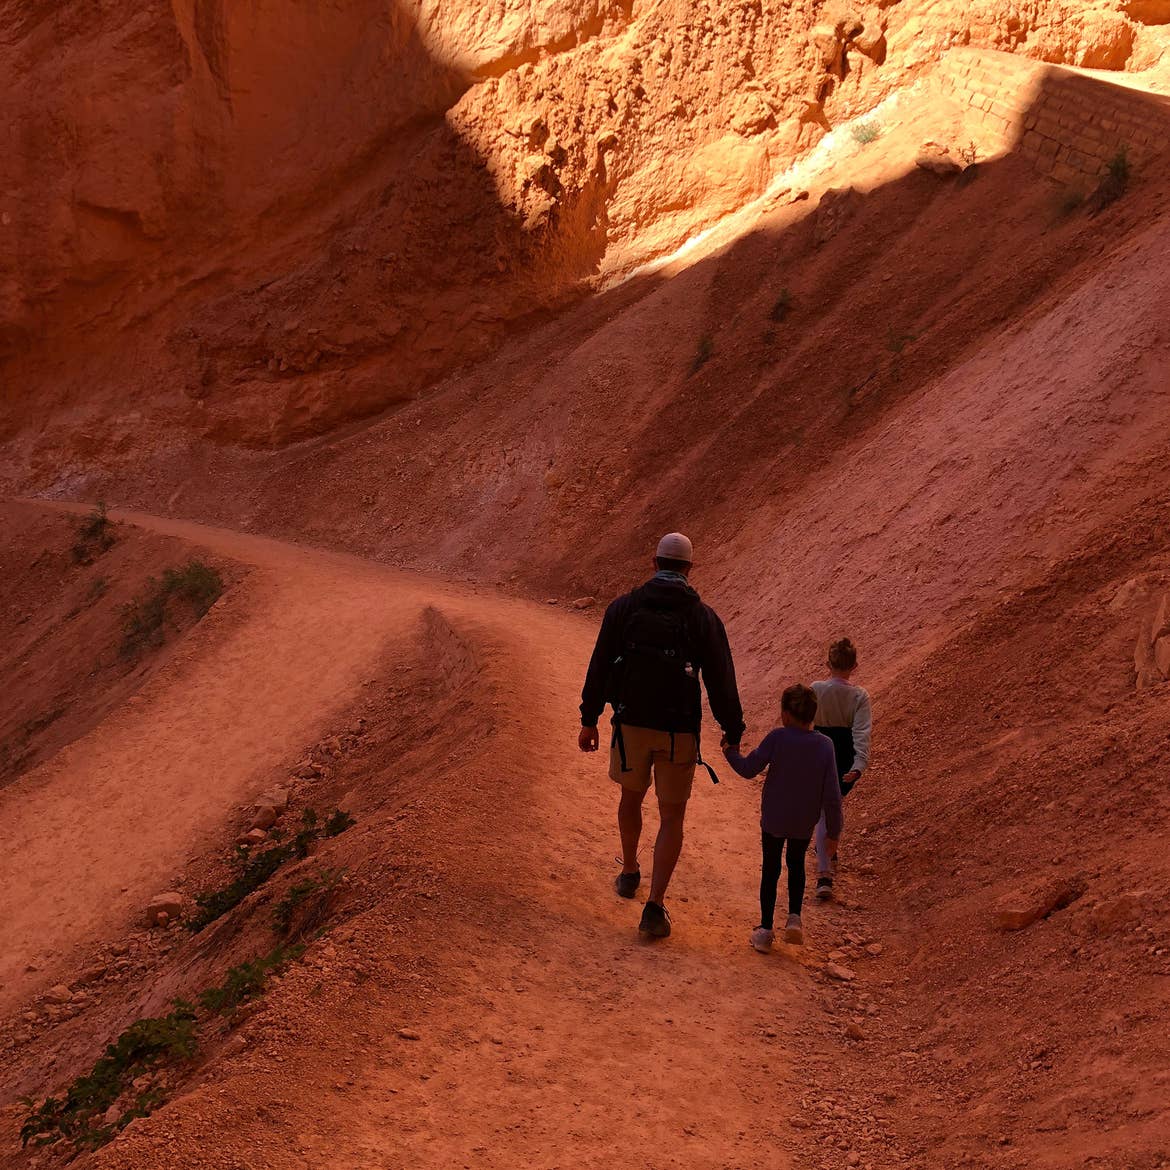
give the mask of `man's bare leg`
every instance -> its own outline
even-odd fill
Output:
[[[618,824],[622,850],[623,873],[634,873],[638,871],[638,847],[643,826],[642,805],[646,791],[638,792],[622,787],[618,812]]]
[[[649,901],[660,905],[664,903],[665,894],[680,855],[683,843],[685,814],[687,801],[669,803],[659,800],[660,826],[655,845],[652,877]]]

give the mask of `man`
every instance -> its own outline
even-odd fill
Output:
[[[670,533],[659,542],[654,560],[656,571],[650,581],[611,603],[606,612],[588,670],[582,695],[579,746],[584,753],[599,750],[598,719],[608,701],[613,709],[609,776],[622,787],[617,819],[622,847],[622,872],[614,879],[617,894],[633,899],[641,880],[637,851],[642,828],[642,803],[653,779],[660,810],[660,827],[655,845],[650,893],[641,918],[640,933],[651,938],[667,938],[672,928],[663,900],[682,848],[684,819],[699,754],[701,713],[700,674],[706,687],[712,712],[729,744],[738,745],[745,729],[731,653],[722,621],[687,582],[694,562],[691,540],[679,533]]]

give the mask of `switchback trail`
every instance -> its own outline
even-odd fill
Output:
[[[4,854],[5,883],[29,874],[6,932],[28,954],[37,922],[58,951],[113,929],[152,880],[174,868],[254,786],[262,757],[293,752],[319,729],[325,709],[336,712],[410,643],[456,698],[435,727],[412,694],[400,695],[394,719],[425,738],[368,783],[382,793],[398,786],[411,795],[393,815],[367,817],[354,832],[383,850],[353,872],[373,904],[287,972],[226,1057],[206,1067],[194,1089],[96,1155],[102,1166],[365,1167],[690,1167],[785,1166],[793,1050],[813,1044],[813,988],[797,951],[760,957],[745,944],[757,910],[757,790],[725,772],[719,788],[697,778],[683,857],[670,898],[676,934],[663,944],[644,944],[635,933],[642,900],[623,902],[612,892],[615,796],[602,755],[583,757],[576,748],[576,707],[595,622],[554,609],[394,571],[372,562],[172,520],[121,513],[121,518],[251,566],[233,629],[160,679],[131,710],[120,713],[7,796],[21,829]],[[649,802],[643,853],[646,871],[656,823]],[[45,891],[36,879],[51,862],[62,876]]]

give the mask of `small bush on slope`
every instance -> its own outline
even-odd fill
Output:
[[[163,1068],[186,1064],[198,1054],[198,1008],[179,999],[167,1016],[136,1020],[106,1050],[89,1073],[76,1079],[61,1098],[51,1096],[38,1105],[29,1098],[22,1102],[31,1108],[20,1130],[21,1144],[50,1145],[66,1139],[78,1149],[96,1149],[110,1141],[135,1118],[147,1116],[165,1100],[163,1086],[148,1082],[135,1092],[135,1082],[144,1076],[154,1078]],[[282,942],[269,952],[228,969],[222,984],[208,988],[198,995],[199,1006],[210,1015],[225,1015],[265,992],[269,976],[301,956],[304,946]],[[107,1111],[133,1093],[114,1119],[106,1121]]]
[[[330,901],[330,896],[337,887],[340,875],[335,871],[325,869],[319,872],[316,876],[305,878],[291,886],[285,896],[274,908],[272,915],[273,929],[281,934],[287,934],[298,911],[303,911],[299,931],[305,933],[313,929],[324,917]],[[312,899],[314,905],[306,907]]]
[[[292,839],[251,855],[240,852],[241,869],[224,888],[197,896],[198,913],[185,924],[190,931],[197,932],[233,909],[249,895],[270,879],[287,860],[307,857],[311,844],[322,837],[334,837],[345,831],[356,822],[344,810],[334,809],[322,827],[315,809],[307,808],[302,815],[302,827]]]
[[[162,1066],[192,1059],[197,1050],[195,1008],[186,1002],[176,1000],[173,1011],[164,1017],[138,1019],[109,1047],[87,1075],[75,1079],[62,1098],[51,1097],[30,1111],[20,1131],[22,1146],[51,1144],[66,1138],[80,1148],[97,1148],[110,1140],[135,1117],[147,1115],[159,1099],[157,1092],[149,1087],[140,1092],[114,1123],[105,1122],[105,1113],[142,1076]]]
[[[223,592],[224,586],[221,576],[214,568],[194,558],[180,569],[166,569],[160,579],[150,578],[143,594],[122,608],[123,641],[121,649],[123,656],[130,657],[149,647],[160,645],[163,641],[168,615],[168,607],[174,598],[186,602],[198,618],[204,616]]]
[[[77,538],[72,548],[72,556],[75,563],[88,564],[114,545],[116,539],[113,530],[113,522],[108,518],[106,504],[100,501],[90,514],[82,520],[77,529]]]
[[[260,956],[228,969],[222,985],[206,989],[199,996],[200,1005],[213,1014],[225,1014],[263,993],[269,976],[288,963],[300,957],[304,948],[298,945],[291,946],[282,942],[266,955]]]
[[[875,121],[867,120],[853,124],[851,128],[851,135],[857,144],[864,145],[871,143],[879,138],[881,134],[881,128]]]

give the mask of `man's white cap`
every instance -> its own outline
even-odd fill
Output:
[[[689,538],[681,533],[673,532],[662,537],[658,544],[656,557],[689,563],[693,563],[693,547]]]

